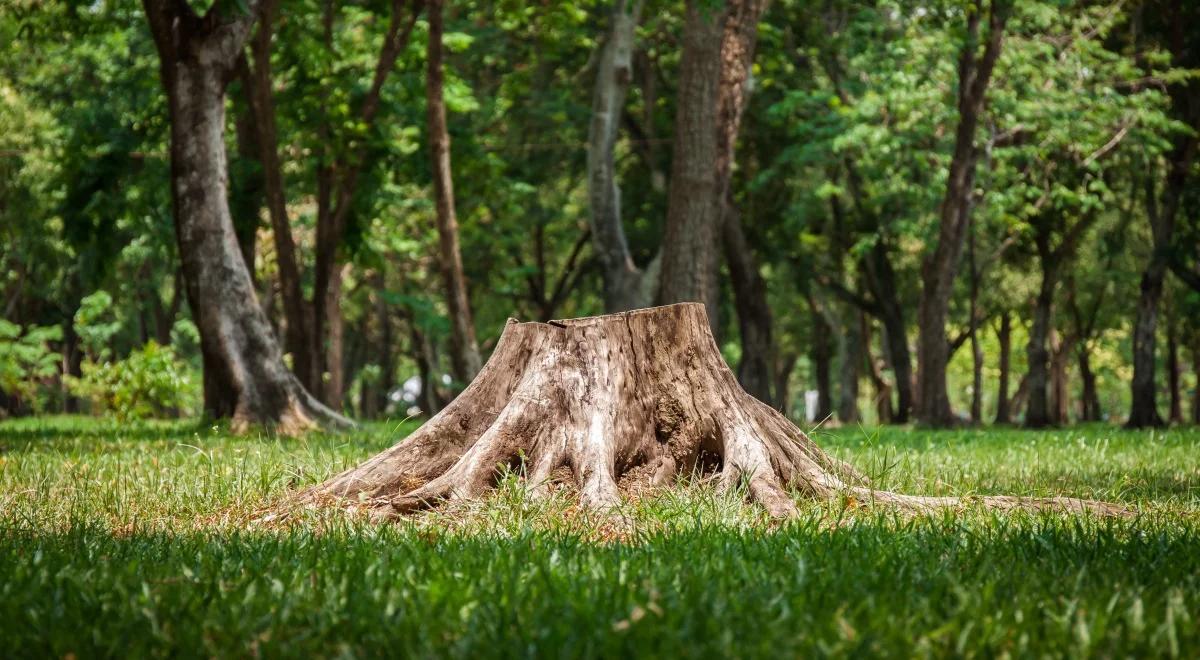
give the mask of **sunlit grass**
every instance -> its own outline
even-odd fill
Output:
[[[0,423],[0,650],[19,656],[218,655],[626,656],[635,652],[653,656],[972,655],[1195,655],[1200,648],[1200,459],[1200,430],[1134,433],[1101,426],[1046,431],[816,430],[815,440],[865,471],[881,487],[922,494],[1070,495],[1121,502],[1140,512],[1136,519],[1111,521],[1058,515],[1001,514],[975,509],[917,518],[835,502],[802,502],[800,519],[780,526],[738,496],[695,483],[629,501],[618,515],[598,518],[578,509],[568,493],[534,502],[511,476],[485,501],[456,504],[382,528],[342,513],[311,513],[282,528],[248,525],[253,513],[292,488],[314,483],[396,442],[417,425],[413,421],[376,424],[347,435],[313,435],[300,440],[262,436],[239,437],[191,422],[118,426],[101,420],[60,418]]]

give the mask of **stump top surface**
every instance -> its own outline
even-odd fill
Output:
[[[685,314],[699,314],[707,323],[707,314],[703,304],[695,302],[684,302],[600,315],[563,319],[554,319],[544,323],[534,321],[528,322],[522,322],[516,319],[510,319],[510,322],[527,323],[535,323],[545,325],[569,326],[592,325],[627,319],[631,317],[668,316],[681,316]]]

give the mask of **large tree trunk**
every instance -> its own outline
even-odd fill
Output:
[[[718,197],[716,163],[719,157],[718,136],[718,89],[720,85],[723,28],[725,12],[696,0],[689,0],[687,4],[679,78],[674,136],[674,151],[668,198],[668,210],[663,241],[663,256],[658,299],[661,304],[689,301],[704,303],[715,332],[718,327],[718,261],[723,197]]]
[[[603,272],[605,310],[611,312],[641,308],[650,304],[654,293],[645,281],[653,276],[635,266],[629,250],[622,222],[620,190],[615,169],[614,150],[625,102],[633,71],[632,62],[635,32],[642,6],[641,0],[617,0],[612,13],[609,34],[601,49],[593,97],[593,105],[588,142],[588,183],[590,220],[593,245]]]
[[[236,431],[253,424],[266,424],[293,433],[315,426],[318,421],[345,422],[310,396],[286,368],[256,293],[237,242],[227,200],[225,133],[225,88],[254,19],[250,17],[225,18],[214,7],[207,16],[197,16],[184,4],[146,0],[145,7],[161,61],[161,77],[167,94],[170,117],[171,184],[177,239],[187,294],[200,335],[204,369],[205,409],[213,417],[231,417]]]
[[[935,248],[927,254],[922,263],[922,290],[918,312],[919,410],[918,419],[925,425],[936,427],[950,426],[954,420],[946,384],[946,374],[950,353],[945,328],[950,301],[971,215],[971,201],[977,156],[975,133],[985,104],[987,87],[1000,52],[1002,37],[1010,8],[1009,0],[992,0],[989,12],[987,43],[982,54],[976,55],[982,9],[972,4],[967,8],[967,39],[961,51],[959,66],[958,115],[954,153],[950,164],[946,191],[941,208],[938,239]]]
[[[1006,310],[1001,316],[997,337],[999,348],[999,365],[997,401],[997,411],[994,424],[1007,424],[1011,423],[1009,388],[1011,366],[1011,314]]]
[[[535,498],[564,486],[575,490],[584,507],[606,511],[621,504],[621,491],[671,485],[678,477],[709,473],[725,488],[741,486],[774,517],[789,517],[798,512],[789,487],[812,499],[850,497],[921,511],[962,506],[964,499],[907,496],[872,489],[854,469],[829,455],[778,412],[743,392],[722,359],[700,304],[683,304],[606,316],[540,323],[509,321],[491,359],[473,383],[441,413],[401,443],[297,496],[301,502],[330,502],[369,507],[376,519],[387,519],[444,502],[478,498],[494,487],[505,466],[521,473]],[[1007,497],[983,497],[970,500],[999,509],[1025,508],[1124,514],[1126,510],[1102,503],[1065,498],[1035,500]]]
[[[443,0],[431,0],[428,4],[429,36],[427,55],[427,120],[437,213],[441,272],[451,324],[451,359],[455,377],[462,383],[470,382],[481,369],[481,359],[477,343],[460,249],[451,171],[450,146],[443,92]]]

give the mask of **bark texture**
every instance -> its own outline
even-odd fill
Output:
[[[717,328],[719,295],[718,264],[722,207],[717,202],[716,164],[718,157],[717,102],[722,63],[721,59],[724,13],[719,8],[690,0],[686,11],[674,133],[674,151],[668,197],[668,210],[663,241],[663,256],[658,299],[660,303],[701,302],[707,307],[709,321]]]
[[[160,74],[167,94],[171,128],[171,181],[176,233],[185,288],[201,338],[206,412],[214,417],[231,417],[235,431],[256,423],[272,426],[286,432],[299,432],[323,422],[348,423],[315,400],[287,370],[238,245],[229,207],[225,141],[225,90],[254,21],[253,14],[226,17],[215,7],[201,17],[183,3],[147,0],[144,4],[160,59]]]
[[[744,392],[720,356],[701,304],[681,304],[604,316],[542,323],[509,321],[491,359],[475,381],[453,402],[408,439],[298,496],[306,503],[346,501],[369,505],[377,518],[386,519],[445,501],[480,497],[495,485],[500,468],[507,466],[523,474],[533,494],[546,494],[564,481],[576,488],[583,506],[606,511],[620,503],[622,486],[671,484],[679,476],[711,472],[724,487],[745,485],[748,495],[775,517],[792,516],[797,507],[788,487],[812,498],[829,498],[848,494],[859,500],[881,502],[919,511],[963,505],[959,498],[909,496],[873,490],[854,469],[826,453],[778,412]],[[1105,514],[1124,512],[1117,506],[1066,498],[1031,500],[1007,497],[974,498],[988,506],[1089,510]]]

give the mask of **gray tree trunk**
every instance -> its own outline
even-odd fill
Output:
[[[615,168],[614,150],[633,70],[632,61],[636,28],[642,7],[641,0],[617,0],[612,12],[610,30],[601,48],[593,96],[593,106],[588,139],[588,171],[589,215],[593,246],[601,265],[603,277],[605,310],[609,312],[623,311],[648,306],[653,299],[653,286],[646,286],[647,273],[635,265],[629,250],[622,222],[620,189]]]
[[[228,206],[225,134],[225,88],[254,20],[252,16],[223,17],[216,6],[205,16],[197,16],[186,4],[152,0],[143,2],[159,54],[162,81],[167,94],[170,117],[171,181],[176,233],[186,291],[200,335],[205,369],[205,407],[210,416],[231,418],[236,431],[260,423],[288,432],[299,432],[324,421],[346,422],[311,397],[286,368],[240,252]]]

